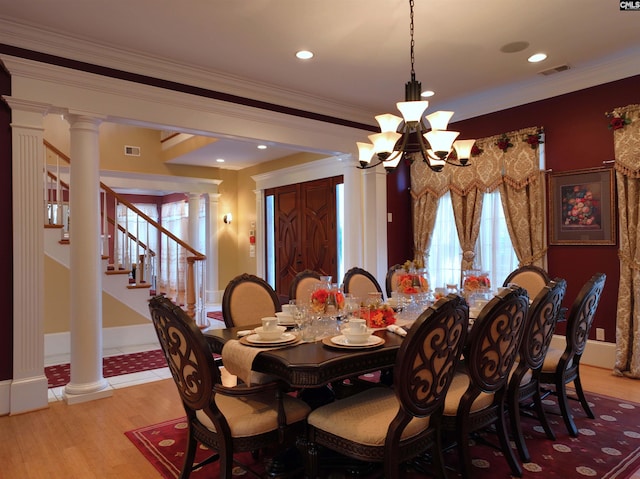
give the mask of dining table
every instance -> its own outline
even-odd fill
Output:
[[[285,382],[293,388],[320,388],[334,382],[387,368],[393,367],[398,352],[404,337],[385,329],[377,329],[372,334],[382,339],[382,342],[374,347],[341,347],[321,338],[313,341],[300,341],[278,347],[263,347],[248,345],[242,346],[248,348],[259,348],[252,364],[253,371],[277,377]],[[251,326],[204,330],[203,333],[213,353],[222,355],[222,351],[227,341],[240,339],[238,332],[253,328]]]

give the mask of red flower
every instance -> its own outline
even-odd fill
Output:
[[[508,148],[513,147],[513,145],[508,137],[504,134],[496,141],[496,146],[504,152],[506,152]]]
[[[612,130],[616,130],[621,129],[625,126],[631,123],[631,120],[627,118],[624,114],[621,116],[615,116],[612,114],[607,114],[607,116],[610,120],[609,119],[608,129]]]
[[[523,141],[531,146],[532,149],[536,149],[539,144],[544,143],[541,138],[541,134],[539,133],[535,133],[537,134],[529,134]]]

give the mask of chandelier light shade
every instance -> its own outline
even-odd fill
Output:
[[[446,164],[457,166],[467,166],[475,140],[457,140],[459,132],[446,130],[454,111],[438,111],[423,117],[430,102],[421,99],[421,83],[415,79],[414,60],[414,0],[409,0],[410,10],[410,28],[411,80],[405,84],[405,101],[396,103],[402,117],[387,113],[375,117],[381,132],[367,136],[371,143],[357,142],[360,169],[372,168],[382,164],[387,171],[393,171],[402,159],[413,161],[413,153],[420,153],[424,162],[433,170],[437,172],[441,171]],[[424,117],[428,121],[430,128],[425,127]]]

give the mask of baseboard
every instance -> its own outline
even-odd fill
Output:
[[[128,326],[108,328],[103,328],[103,349],[116,349],[120,348],[146,344],[159,343],[155,331],[151,322],[147,324],[143,324]],[[45,334],[44,343],[44,353],[45,357],[69,354],[70,350],[70,332]]]
[[[10,410],[11,385],[12,381],[10,380],[6,380],[4,381],[0,381],[0,416],[8,415],[11,411]]]
[[[607,369],[613,369],[615,364],[615,359],[616,347],[615,343],[606,342],[602,341],[588,340],[585,350],[581,359],[581,364],[599,367]],[[564,348],[565,340],[563,335],[555,335],[550,346]]]

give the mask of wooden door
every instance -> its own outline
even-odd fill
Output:
[[[332,275],[337,282],[337,238],[336,185],[343,182],[342,176],[339,176],[265,190],[265,196],[274,195],[274,229],[276,292],[282,295],[288,295],[290,283],[298,272],[308,269],[314,270],[322,275]]]

